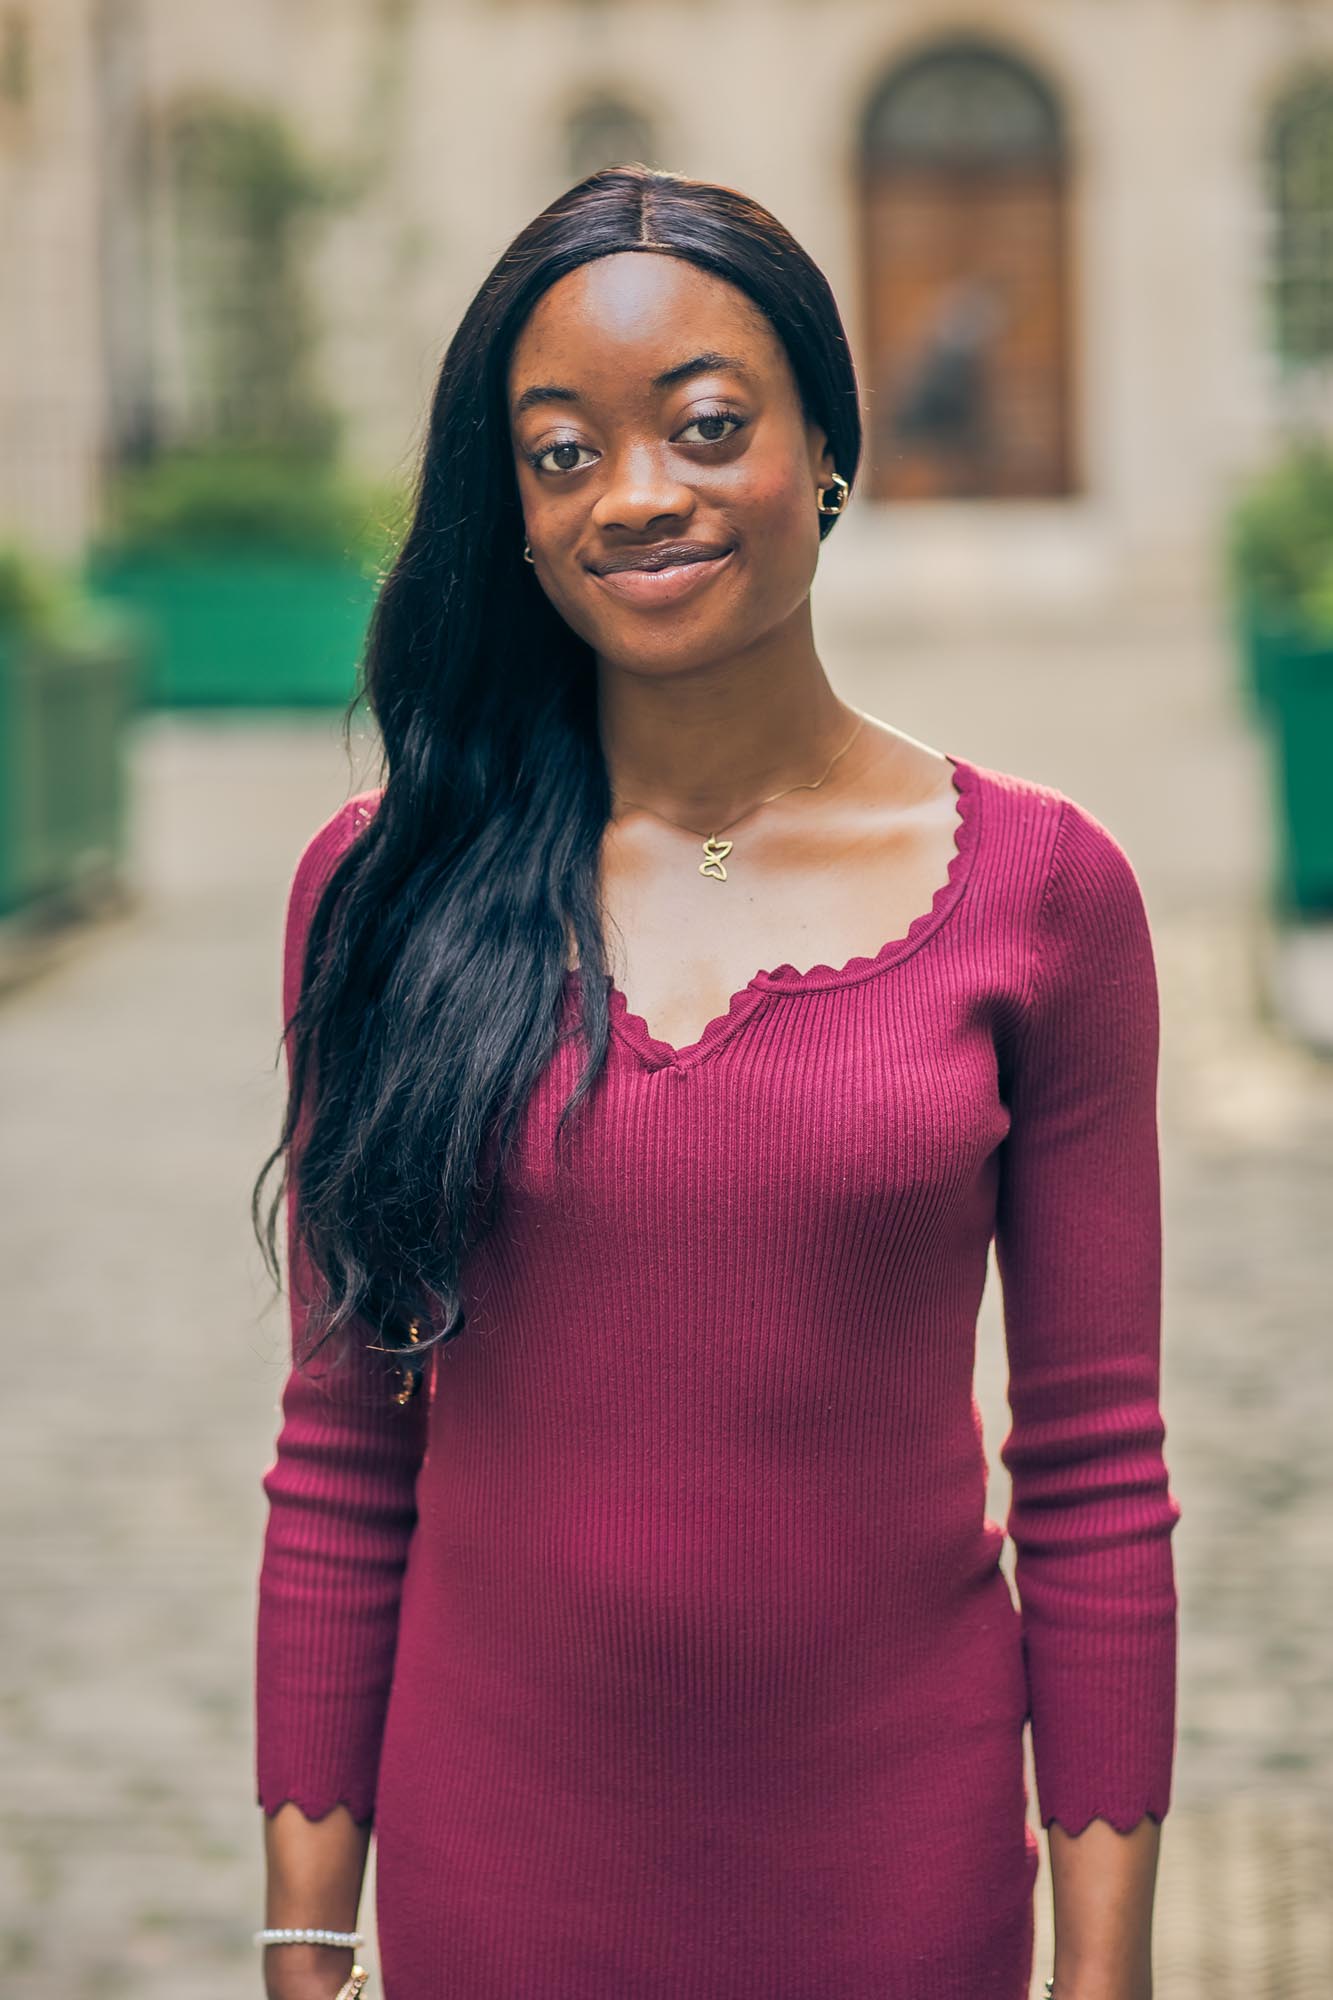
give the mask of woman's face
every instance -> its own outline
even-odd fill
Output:
[[[820,547],[817,500],[835,470],[823,432],[805,421],[786,352],[769,322],[745,293],[682,258],[663,253],[623,252],[593,260],[560,278],[537,302],[515,345],[508,378],[511,431],[521,504],[538,581],[561,616],[606,662],[638,672],[682,670],[733,657],[787,620],[807,599]],[[676,543],[695,544],[711,558],[650,568]]]

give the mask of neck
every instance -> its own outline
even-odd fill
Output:
[[[816,779],[856,725],[856,714],[835,694],[814,649],[805,600],[803,631],[781,628],[741,654],[697,668],[652,670],[620,666],[599,658],[599,724],[614,800],[644,805],[669,818],[702,828],[718,825],[766,794]]]

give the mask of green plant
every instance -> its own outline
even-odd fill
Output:
[[[18,544],[0,545],[0,636],[7,633],[23,639],[70,645],[97,638],[121,620],[116,612],[86,590],[75,569]]]
[[[1333,635],[1333,448],[1309,441],[1294,448],[1243,491],[1233,503],[1227,523],[1227,557],[1230,576],[1239,596],[1268,622],[1308,627],[1313,633]]]
[[[56,614],[62,588],[54,566],[16,546],[0,547],[0,628],[28,634],[46,628]]]
[[[396,485],[364,481],[322,458],[246,448],[217,446],[176,449],[118,474],[107,491],[107,525],[100,538],[102,552],[180,554],[235,550],[350,561],[366,574],[379,573],[395,551],[406,521],[406,493]]]

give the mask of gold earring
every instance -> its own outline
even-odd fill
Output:
[[[525,539],[523,547],[523,554],[526,561],[535,565],[535,560],[527,540]]]
[[[406,1405],[412,1398],[420,1386],[420,1373],[405,1368],[399,1370],[403,1385],[392,1399],[397,1405]],[[409,1341],[415,1344],[420,1341],[419,1323],[416,1319],[409,1323],[408,1335]]]
[[[846,505],[850,489],[848,482],[835,472],[832,476],[831,486],[819,490],[818,511],[824,514],[833,515],[840,514]],[[830,491],[836,491],[838,495],[837,504],[830,506],[825,505],[825,495]]]

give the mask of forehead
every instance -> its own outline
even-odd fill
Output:
[[[511,393],[559,367],[565,372],[560,379],[607,382],[636,387],[697,349],[715,349],[742,359],[757,376],[770,375],[784,366],[782,347],[767,318],[747,295],[731,283],[679,257],[658,252],[621,252],[591,260],[561,277],[538,299],[515,344],[508,373]]]

